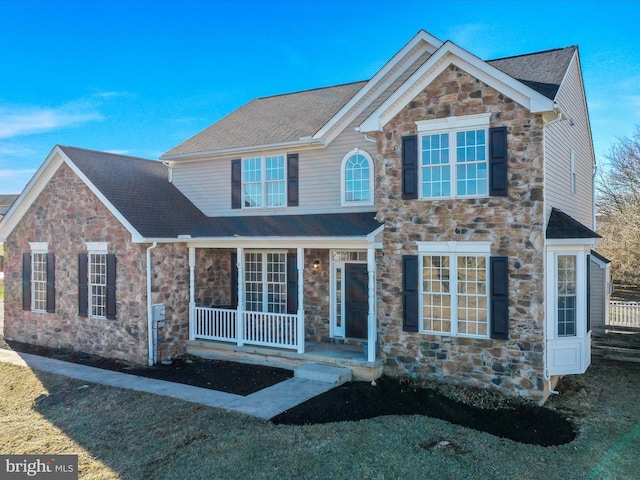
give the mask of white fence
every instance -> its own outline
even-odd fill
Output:
[[[248,344],[292,349],[300,351],[303,346],[301,340],[303,336],[303,328],[299,325],[298,316],[294,314],[289,314],[258,312],[239,312],[235,310],[227,309],[195,307],[193,316],[192,329],[192,338],[197,339],[202,339],[232,342],[239,345]]]
[[[636,302],[626,302],[610,301],[609,306],[609,318],[606,326],[634,328],[640,328],[640,303]]]

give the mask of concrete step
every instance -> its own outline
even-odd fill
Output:
[[[341,385],[352,380],[352,370],[348,368],[336,367],[314,363],[306,363],[294,369],[294,377],[302,379],[311,380],[319,382],[326,383],[336,386]]]

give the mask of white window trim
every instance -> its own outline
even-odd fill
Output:
[[[267,254],[280,254],[284,255],[285,262],[284,281],[284,296],[285,300],[284,311],[279,314],[286,314],[288,301],[287,292],[287,285],[288,281],[287,272],[287,250],[277,250],[269,249],[265,250],[261,249],[244,249],[243,268],[243,272],[244,278],[242,279],[243,285],[243,290],[245,297],[248,290],[247,285],[246,274],[248,271],[246,258],[247,254],[262,254],[261,266],[263,275],[262,276],[262,309],[255,312],[268,312],[268,296],[266,286],[268,285],[267,278]],[[246,310],[246,298],[243,300]]]
[[[460,116],[453,116],[440,119],[422,120],[416,122],[418,137],[418,180],[419,194],[418,198],[422,200],[431,200],[462,198],[466,199],[481,198],[485,198],[489,196],[489,131],[491,112],[479,114]],[[457,168],[458,163],[456,159],[455,133],[459,131],[476,130],[484,129],[486,142],[485,149],[485,161],[487,165],[487,193],[483,195],[459,195],[457,191]],[[451,196],[425,197],[422,194],[423,171],[425,167],[422,164],[422,135],[449,133],[449,146],[450,156],[449,161],[451,192]]]
[[[93,312],[93,302],[92,287],[95,285],[103,285],[101,284],[93,284],[91,280],[92,264],[92,255],[106,255],[108,252],[108,242],[85,242],[88,260],[87,265],[87,294],[88,298],[87,300],[88,314],[89,318],[106,319],[106,290],[107,286],[106,279],[106,264],[105,267],[105,282],[104,284],[105,294],[104,303],[105,315],[95,315]]]
[[[463,242],[451,241],[449,242],[416,242],[418,247],[419,271],[419,300],[420,324],[419,328],[421,333],[435,335],[455,337],[474,338],[490,338],[490,325],[491,321],[490,302],[490,258],[491,242]],[[457,271],[457,262],[451,261],[459,256],[470,255],[485,258],[486,278],[487,320],[487,335],[466,334],[458,332],[458,328],[457,309],[458,305],[457,290],[457,280],[449,283],[454,287],[450,289],[452,318],[450,320],[452,329],[448,332],[429,330],[423,329],[424,321],[422,316],[423,308],[423,257],[432,255],[451,256],[450,267],[453,271]],[[455,311],[455,319],[453,317]]]
[[[275,154],[260,155],[243,157],[241,159],[241,208],[250,210],[271,209],[278,209],[288,207],[287,186],[288,172],[287,153],[277,153]],[[266,179],[266,157],[283,157],[284,176],[282,181],[284,185],[284,200],[283,205],[275,206],[267,206],[267,189],[266,187],[268,183]],[[246,160],[253,160],[258,158],[260,162],[261,179],[260,183],[262,187],[262,205],[253,207],[245,205],[245,183],[244,176],[245,170],[244,166]]]
[[[548,339],[563,339],[582,338],[586,337],[588,333],[586,329],[587,305],[587,274],[587,255],[590,254],[591,246],[581,245],[547,245],[547,282],[546,289],[547,335]],[[560,255],[576,255],[576,335],[566,336],[558,336],[557,309],[557,287],[558,283],[557,268],[557,257]]]
[[[49,252],[47,242],[29,242],[31,257],[31,310],[35,312],[46,312],[47,296],[47,284],[48,280],[47,275],[46,256]],[[36,308],[36,285],[44,282],[34,281],[35,273],[35,255],[45,255],[45,268],[44,275],[45,279],[44,284],[44,304],[45,302],[44,308]]]
[[[375,181],[374,183],[375,175],[375,165],[372,157],[364,149],[356,148],[346,154],[343,158],[341,165],[341,206],[364,206],[373,205],[375,202]],[[369,163],[369,200],[363,201],[346,201],[346,165],[348,160],[355,155],[362,155]]]

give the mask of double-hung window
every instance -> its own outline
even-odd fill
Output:
[[[108,252],[106,242],[86,242],[87,253],[78,254],[78,291],[79,315],[100,318],[115,319],[116,311],[116,255]]]
[[[285,157],[282,155],[270,156],[243,159],[242,168],[242,191],[244,208],[282,207],[286,206],[286,186]]]
[[[419,258],[420,306],[422,321],[421,332],[478,337],[487,337],[489,333],[489,242],[467,242],[463,243],[449,242],[419,242]]]
[[[89,252],[89,308],[90,316],[95,317],[106,317],[106,290],[107,286],[106,263],[106,253],[98,252]]]
[[[245,280],[246,310],[251,311],[281,313],[287,313],[287,253],[283,251],[246,251],[245,256]]]
[[[479,197],[488,195],[489,186],[488,175],[488,133],[490,114],[480,114],[460,117],[453,117],[415,122],[418,128],[419,142],[418,152],[419,158],[420,197],[426,199],[468,197]]]
[[[557,255],[557,333],[559,337],[564,336],[576,336],[576,311],[577,301],[576,278],[576,255]]]
[[[30,252],[24,260],[23,270],[23,281],[25,284],[26,296],[24,304],[25,309],[40,312],[53,312],[55,291],[54,282],[54,255],[48,252],[48,244],[45,242],[30,242]]]

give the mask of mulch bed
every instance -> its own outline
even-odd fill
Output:
[[[51,348],[12,341],[6,342],[0,337],[0,348],[9,348],[15,351],[43,356],[109,370],[184,384],[246,396],[286,380],[293,376],[293,372],[285,369],[215,360],[210,360],[189,356],[174,359],[170,365],[159,364],[152,367],[146,366],[139,366],[116,360],[80,352]]]
[[[459,389],[455,399],[428,388],[423,388],[410,381],[382,377],[373,384],[366,382],[350,382],[326,392],[274,417],[271,421],[276,424],[299,425],[362,420],[385,415],[425,415],[522,443],[549,446],[568,443],[576,437],[576,432],[572,424],[559,413],[549,409],[517,401],[505,408],[481,391],[470,389]],[[37,346],[13,341],[7,342],[0,335],[0,347],[126,373],[170,381],[241,395],[248,395],[292,377],[294,373],[284,369],[197,358],[188,356],[175,359],[171,365],[158,365],[153,367],[135,366],[115,360],[79,352]]]

